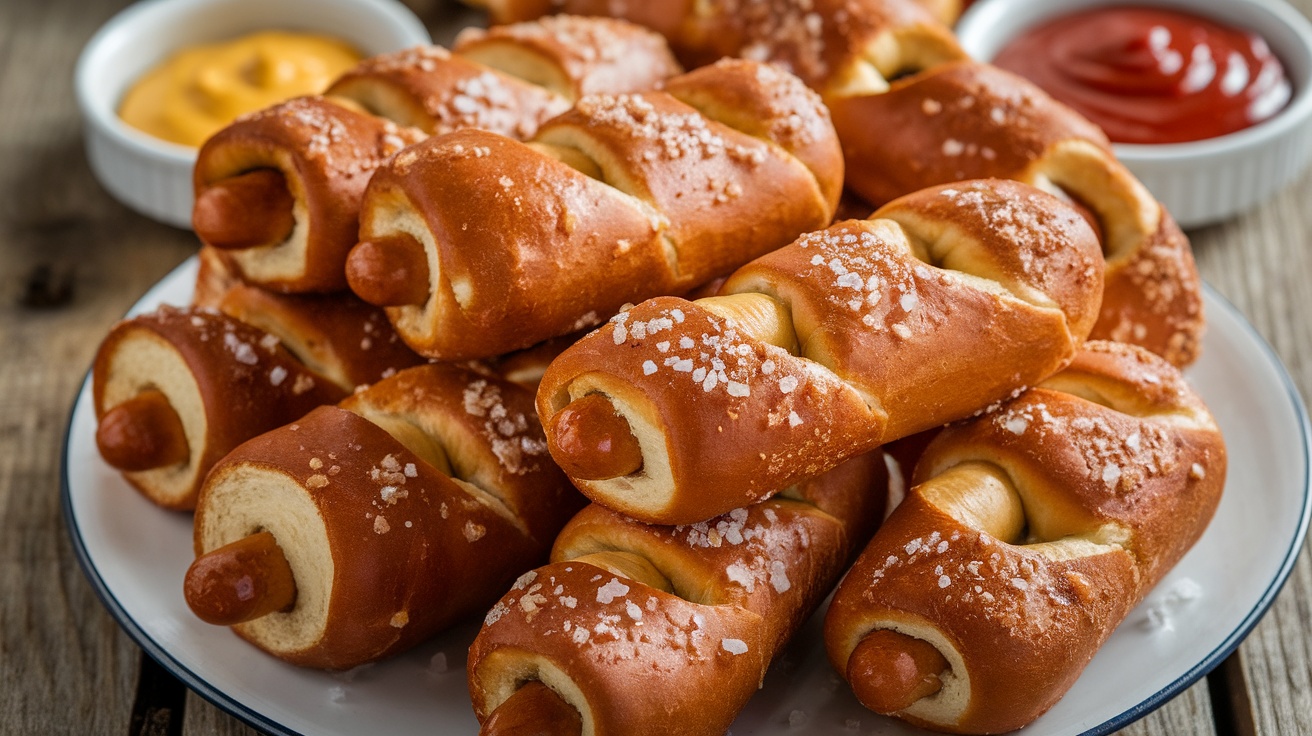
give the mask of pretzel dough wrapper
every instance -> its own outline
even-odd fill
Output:
[[[452,53],[439,46],[422,46],[366,59],[335,81],[326,94],[351,100],[370,113],[400,125],[414,127],[430,135],[477,127],[521,139],[531,136],[542,122],[568,108],[569,102],[559,95],[530,82],[502,73],[477,62]]]
[[[276,336],[300,362],[348,392],[372,384],[401,370],[426,361],[406,347],[395,332],[382,309],[366,303],[348,292],[329,294],[282,294],[247,284],[232,274],[218,249],[206,246],[199,251],[200,265],[194,299],[195,307],[217,310]]]

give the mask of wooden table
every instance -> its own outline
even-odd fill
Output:
[[[187,690],[140,651],[103,608],[77,564],[60,511],[59,457],[69,410],[95,350],[108,328],[147,288],[197,249],[194,235],[146,220],[112,200],[93,178],[85,160],[71,81],[75,57],[92,32],[128,2],[124,0],[5,0],[0,3],[0,663],[0,732],[16,733],[238,734],[255,732]],[[1312,734],[1312,553],[1305,547],[1291,578],[1269,613],[1234,655],[1204,680],[1131,727],[1125,733]],[[1271,201],[1231,222],[1190,232],[1203,277],[1241,309],[1282,358],[1305,396],[1312,390],[1312,182],[1311,173]],[[442,2],[414,2],[431,26],[443,15]],[[1312,0],[1294,0],[1304,13],[1312,14]]]

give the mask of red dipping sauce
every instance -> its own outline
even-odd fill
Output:
[[[1112,141],[1124,143],[1175,143],[1213,138],[1247,128],[1278,113],[1291,98],[1291,86],[1281,64],[1261,37],[1248,31],[1226,27],[1207,19],[1169,8],[1106,7],[1071,14],[1035,27],[1008,44],[992,63],[1025,77],[1102,127]]]

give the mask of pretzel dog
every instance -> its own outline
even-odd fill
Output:
[[[183,592],[192,611],[211,624],[230,625],[239,636],[275,656],[301,666],[344,670],[399,652],[459,620],[486,609],[516,577],[544,558],[558,529],[583,503],[549,459],[532,410],[531,394],[516,385],[451,366],[434,364],[411,368],[350,397],[338,407],[320,407],[298,421],[247,442],[223,459],[207,477],[196,512],[195,543],[197,558],[187,573]]]
[[[215,135],[201,147],[194,173],[196,199],[192,224],[204,243],[223,249],[240,276],[265,288],[294,293],[339,291],[347,288],[342,264],[358,236],[360,198],[372,173],[387,157],[428,135],[475,126],[522,138],[531,135],[542,121],[568,108],[573,94],[597,88],[616,93],[648,88],[680,69],[658,37],[644,29],[608,19],[561,18],[523,28],[468,36],[454,54],[438,47],[422,47],[367,59],[333,84],[326,97],[299,98],[241,118]]]
[[[1101,291],[1100,261],[1095,234],[1076,211],[1051,195],[1019,183],[994,179],[932,188],[889,203],[865,221],[850,221],[813,233],[740,269],[727,280],[719,297],[692,302],[673,298],[651,299],[620,315],[561,354],[549,367],[539,388],[538,407],[554,456],[583,492],[595,501],[650,523],[691,523],[756,500],[883,443],[969,415],[1051,375],[1071,359],[1094,321]]]
[[[623,304],[656,295],[685,292],[830,221],[842,187],[841,153],[820,99],[795,78],[767,66],[745,61],[725,61],[667,81],[663,92],[586,96],[571,110],[544,125],[529,144],[473,129],[430,139],[403,152],[376,173],[364,198],[360,243],[350,254],[346,271],[352,289],[367,301],[385,307],[399,334],[416,353],[446,361],[495,355],[598,324]]]
[[[827,615],[825,635],[830,660],[866,706],[924,727],[960,733],[997,733],[1021,728],[1051,707],[1068,689],[1122,619],[1199,538],[1216,509],[1225,479],[1226,455],[1222,438],[1206,407],[1172,366],[1145,350],[1117,343],[1090,342],[1069,368],[1012,401],[964,425],[949,426],[928,446],[914,474],[916,485],[884,525],[837,590]]]
[[[552,3],[488,0],[494,19],[503,13],[519,18],[556,10],[616,15],[646,24],[666,35],[691,65],[731,54],[769,61],[796,73],[821,94],[831,111],[845,154],[848,187],[874,206],[928,186],[975,178],[1012,178],[1043,188],[1080,204],[1103,233],[1107,265],[1103,307],[1092,336],[1143,345],[1181,367],[1197,359],[1204,322],[1200,281],[1188,241],[1168,213],[1113,155],[1107,139],[1098,128],[1027,81],[986,64],[970,62],[945,25],[914,0],[718,0],[661,4],[568,0]]]
[[[348,392],[303,365],[284,348],[275,336],[214,311],[166,307],[117,323],[100,346],[92,370],[93,399],[98,425],[95,439],[102,458],[151,501],[165,508],[184,510],[193,508],[205,473],[235,446],[256,435],[292,421],[316,407],[341,400]]]
[[[1110,144],[1098,128],[1025,80],[993,66],[966,61],[941,64],[896,80],[885,93],[827,96],[843,144],[849,172],[847,186],[874,205],[922,187],[966,178],[993,177],[1016,179],[1056,193],[1086,208],[1102,235],[1106,267],[1103,306],[1091,336],[1143,345],[1181,367],[1197,359],[1203,325],[1201,286],[1187,238],[1163,207],[1112,154]],[[910,156],[918,163],[904,165]]]
[[[528,733],[606,736],[722,734],[761,683],[769,663],[823,599],[851,557],[882,519],[887,477],[882,454],[877,451],[851,460],[823,475],[764,502],[702,523],[680,527],[647,526],[594,503],[568,523],[553,548],[551,564],[523,576],[489,613],[469,652],[468,673],[474,708],[485,736]]]

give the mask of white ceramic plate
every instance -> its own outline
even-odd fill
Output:
[[[1229,478],[1220,509],[1203,538],[1147,600],[1129,616],[1062,701],[1026,731],[1033,734],[1101,734],[1120,728],[1170,699],[1211,670],[1240,643],[1270,605],[1290,571],[1305,534],[1310,510],[1308,417],[1296,390],[1276,356],[1235,309],[1209,288],[1205,298],[1210,324],[1201,361],[1188,374],[1218,419],[1229,445]],[[204,624],[189,613],[181,593],[181,580],[192,558],[190,515],[161,511],[131,489],[97,456],[94,440],[95,424],[88,379],[73,409],[64,451],[63,501],[69,530],[84,570],[111,613],[145,651],[204,697],[256,727],[276,734],[477,734],[477,725],[469,705],[463,663],[477,624],[466,625],[398,658],[341,675],[298,669],[264,655],[222,628]],[[733,726],[732,734],[909,734],[918,732],[862,709],[825,662],[817,615],[775,665],[764,686]],[[190,300],[196,265],[193,258],[161,281],[132,310],[134,314],[164,303],[183,305]]]

